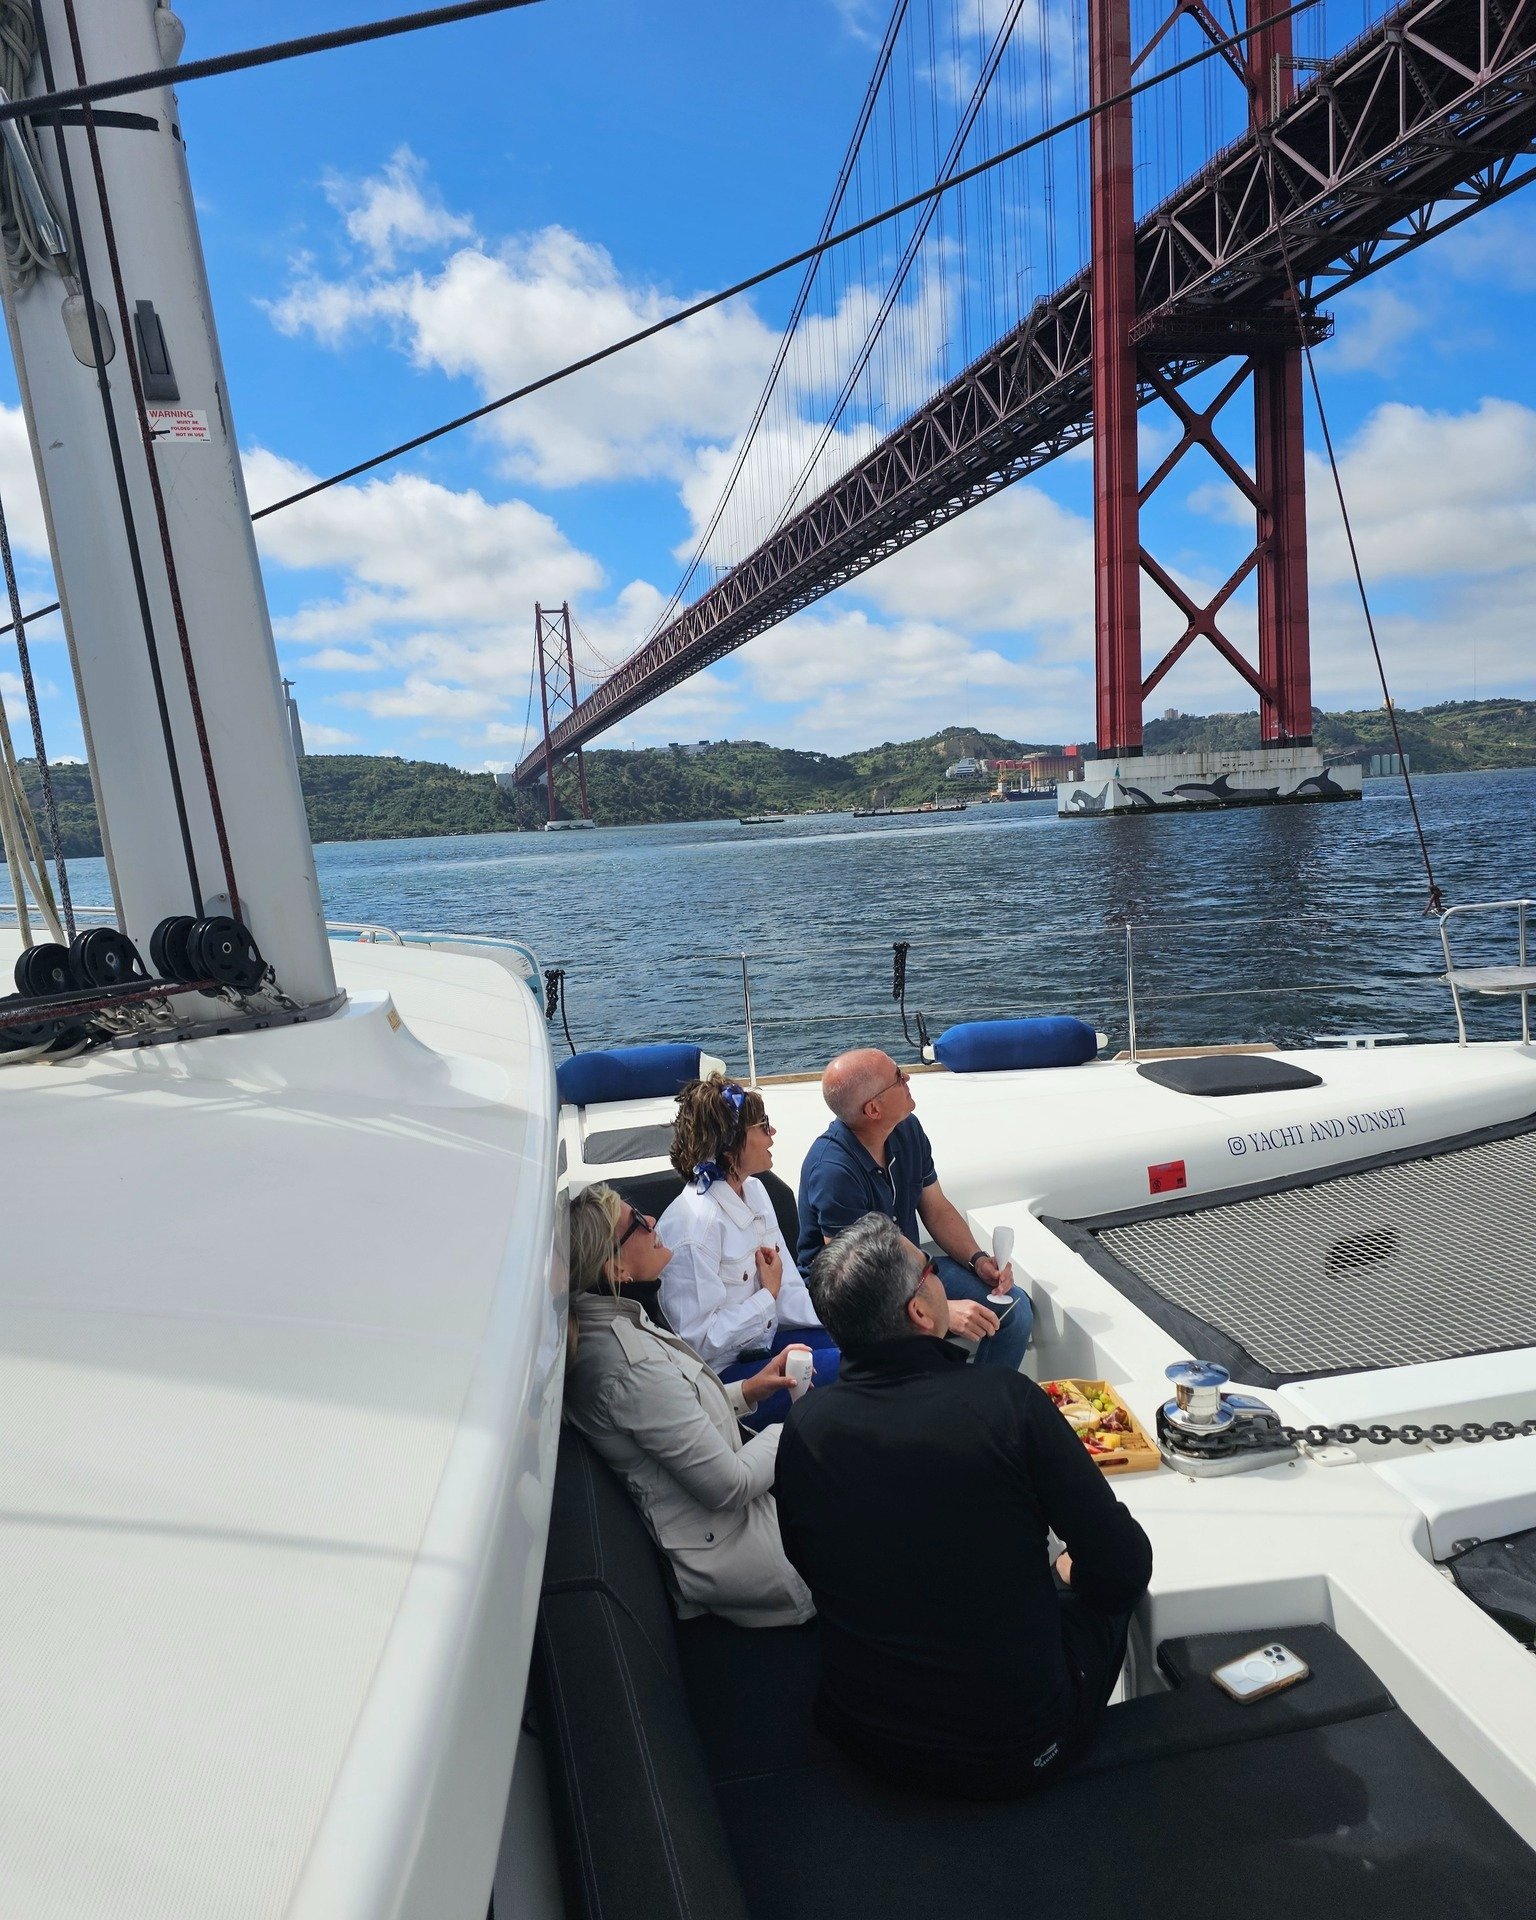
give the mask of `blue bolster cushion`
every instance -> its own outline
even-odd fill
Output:
[[[1045,1016],[961,1023],[946,1030],[935,1043],[936,1059],[953,1073],[1074,1066],[1095,1058],[1098,1048],[1096,1029],[1071,1016]]]
[[[579,1053],[562,1060],[557,1069],[557,1087],[561,1103],[582,1106],[676,1094],[684,1084],[699,1077],[701,1049],[695,1045],[664,1043]]]

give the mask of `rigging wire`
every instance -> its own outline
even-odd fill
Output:
[[[0,102],[0,123],[54,113],[57,109],[75,107],[253,69],[537,4],[539,0],[458,0],[455,4],[234,52],[57,90],[49,80],[46,93]]]
[[[197,677],[152,432],[145,403],[138,358],[130,346],[133,333],[94,113],[89,101],[83,106],[83,121],[94,177],[99,211],[142,445],[183,671],[231,915],[238,921],[242,915],[226,824]],[[83,86],[86,75],[74,0],[63,0],[76,76]],[[83,245],[77,230],[76,249],[83,259]]]
[[[261,519],[375,469],[563,381],[850,242],[935,199],[939,199],[1000,166],[1229,51],[1258,34],[1316,7],[1320,0],[1294,0],[1292,5],[1231,36],[1213,41],[1182,60],[1053,123],[1004,150],[990,156],[780,260],[488,402],[282,498],[253,513],[252,520]]]
[[[53,853],[64,931],[72,941],[76,929],[51,772],[48,762],[38,700],[25,629],[3,501],[0,501],[0,565],[3,571],[36,757],[43,807]],[[44,882],[47,878],[45,865],[41,870]]]
[[[1303,353],[1373,657],[1427,881],[1428,895],[1424,915],[1441,915],[1445,911],[1443,893],[1436,879],[1432,858],[1403,744],[1376,628],[1311,345],[1304,321],[1300,294],[1282,227],[1276,218],[1275,161],[1273,143],[1267,146],[1271,216],[1279,242],[1292,308],[1301,337]]]
[[[180,838],[196,915],[202,917],[204,904],[160,660],[159,651],[110,383],[106,372],[107,360],[102,333],[103,312],[95,298],[81,240],[82,231],[73,173],[60,120],[56,117],[52,124],[57,160],[66,200],[69,234],[74,247],[121,519],[128,550],[141,629],[144,638]],[[47,36],[33,0],[39,52],[46,87],[53,86],[53,68]],[[132,364],[131,331],[124,339],[124,350]]]

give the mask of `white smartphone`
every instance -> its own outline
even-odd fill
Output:
[[[1272,1642],[1212,1671],[1210,1678],[1237,1702],[1245,1703],[1266,1697],[1308,1678],[1311,1670],[1303,1660],[1282,1643]]]

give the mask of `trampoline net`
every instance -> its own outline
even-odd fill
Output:
[[[1211,1332],[1204,1357],[1236,1363],[1253,1384],[1270,1384],[1327,1373],[1400,1366],[1536,1343],[1536,1131],[1523,1131],[1261,1194],[1139,1218],[1078,1223],[1071,1237],[1099,1268],[1180,1339]]]

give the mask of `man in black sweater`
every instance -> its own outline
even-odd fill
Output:
[[[1152,1552],[1144,1531],[1116,1499],[1074,1432],[1039,1388],[1018,1372],[967,1366],[964,1351],[946,1342],[949,1303],[934,1271],[885,1216],[870,1215],[839,1236],[815,1259],[809,1285],[818,1313],[844,1354],[841,1380],[792,1407],[778,1454],[775,1489],[783,1546],[817,1602],[822,1668],[815,1715],[822,1730],[856,1759],[907,1786],[962,1797],[1007,1798],[1051,1781],[1090,1739],[1123,1662],[1130,1616],[1149,1583]],[[1047,1555],[1048,1528],[1066,1544],[1054,1581]]]

